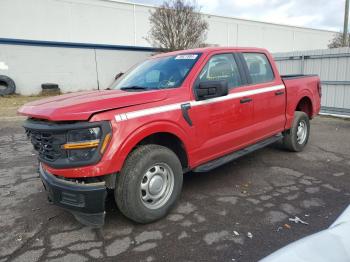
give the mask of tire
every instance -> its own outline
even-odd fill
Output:
[[[14,81],[9,77],[4,75],[0,75],[0,86],[4,87],[5,88],[0,88],[0,95],[10,95],[16,92],[16,86]]]
[[[137,148],[128,156],[120,173],[117,178],[115,190],[115,200],[120,211],[127,217],[135,222],[144,224],[158,220],[166,215],[176,202],[180,195],[183,181],[183,175],[181,163],[175,153],[166,147],[150,144],[152,145],[144,145]],[[161,194],[164,190],[164,197],[159,200],[155,200],[149,202],[154,195]]]
[[[308,115],[304,112],[296,111],[294,115],[294,118],[292,126],[289,130],[285,132],[283,139],[283,141],[284,147],[290,151],[295,152],[299,152],[303,150],[307,143],[309,138],[310,132],[310,124]],[[299,127],[301,126],[303,127],[299,130],[304,129],[306,133],[302,132],[298,132],[298,127]]]

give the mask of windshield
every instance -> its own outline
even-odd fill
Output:
[[[117,81],[111,89],[134,90],[141,90],[162,89],[179,87],[200,56],[200,54],[186,54],[163,57],[146,60],[133,68],[119,79]]]

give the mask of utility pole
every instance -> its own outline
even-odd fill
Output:
[[[348,35],[348,27],[349,11],[349,0],[345,0],[345,8],[344,23],[343,40],[343,46],[348,46],[349,42]]]

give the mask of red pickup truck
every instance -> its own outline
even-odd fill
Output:
[[[206,172],[241,156],[282,139],[286,148],[292,151],[301,151],[307,143],[310,132],[309,120],[319,113],[321,93],[320,79],[316,76],[294,75],[281,77],[271,56],[266,50],[255,48],[204,48],[166,53],[154,56],[132,68],[124,74],[120,74],[108,90],[73,93],[28,103],[19,109],[19,113],[28,117],[24,124],[26,132],[38,154],[40,175],[51,202],[70,211],[82,223],[90,225],[103,225],[105,215],[105,200],[108,191],[113,192],[118,207],[125,216],[139,223],[148,223],[161,218],[167,214],[180,195],[184,172]]]

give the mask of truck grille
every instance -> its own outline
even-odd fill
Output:
[[[39,154],[39,158],[49,161],[54,161],[62,157],[63,152],[60,147],[62,143],[62,140],[60,139],[60,135],[52,133],[53,132],[45,132],[34,130],[26,129],[26,133],[34,147],[34,148]]]
[[[59,169],[60,168],[68,168],[92,165],[98,162],[101,158],[100,150],[95,149],[87,152],[83,150],[65,149],[62,146],[67,143],[70,132],[74,130],[87,129],[96,127],[101,128],[103,134],[107,134],[111,132],[110,122],[106,121],[95,122],[77,121],[64,121],[56,122],[32,118],[28,118],[23,125],[24,129],[34,148],[38,153],[38,157],[39,161],[53,168]],[[76,155],[83,156],[77,159]],[[81,153],[80,155],[76,153]],[[82,157],[88,156],[85,158]],[[90,159],[86,158],[90,157]]]

